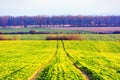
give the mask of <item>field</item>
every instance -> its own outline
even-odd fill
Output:
[[[76,27],[52,27],[54,28],[49,27],[47,28],[0,28],[0,32],[27,32],[31,30],[41,31],[48,32],[58,32],[58,33],[62,32],[67,33],[71,33],[80,32],[85,33],[98,32],[105,32],[110,31],[108,32],[113,31],[120,31],[120,27],[78,27],[80,28]]]
[[[54,53],[56,49],[56,41],[0,41],[0,45],[3,47],[0,47],[0,58],[1,56],[0,61],[0,79],[6,80],[11,79],[20,79],[24,80],[29,78],[35,71],[41,67],[42,69],[43,65],[44,65],[49,62],[49,61],[54,54]]]
[[[96,39],[96,41],[100,40],[105,41],[120,41],[120,34],[59,34],[59,36],[63,36],[62,35],[66,36],[70,36],[70,35],[74,36],[78,36],[84,39],[85,40],[91,40],[95,41]],[[53,36],[53,37],[57,35],[55,34],[1,34],[0,37],[3,36],[3,37],[13,39],[15,36],[16,40],[46,40],[46,37],[49,36]]]
[[[65,27],[65,28],[63,27],[62,29],[61,27],[52,28],[53,30],[56,29],[56,30],[63,30],[64,29],[64,30],[81,30],[81,31],[91,31],[91,32],[107,32],[107,31],[110,32],[110,31],[120,31],[120,27],[80,27],[78,28],[78,27],[70,27],[68,28],[68,27]],[[51,28],[50,28],[51,29]]]
[[[26,80],[34,77],[31,77],[32,75],[38,79],[44,79],[48,80],[52,79],[55,80],[60,79],[58,80],[66,79],[64,80],[73,79],[80,80],[89,79],[96,80],[94,79],[103,80],[119,80],[120,78],[120,57],[119,59],[120,53],[120,47],[119,42],[111,41],[64,41],[43,41],[45,40],[39,41],[32,41],[34,40],[28,41],[23,41],[19,40],[17,41],[0,41],[0,45],[3,47],[0,47],[0,57],[1,55],[0,62],[0,79],[6,80],[10,79],[14,80],[15,79],[20,80],[18,79],[25,80]],[[41,71],[37,76],[37,77],[33,75],[35,74],[36,74],[36,70],[38,70],[37,72]],[[84,75],[83,73],[84,71]]]
[[[54,28],[55,29],[51,28],[0,28],[0,32],[30,32],[28,31],[33,30],[43,32],[56,33],[69,33],[67,34],[72,33],[80,33],[78,32],[85,33],[92,33],[90,31],[82,30],[76,30],[72,29],[74,30],[70,29],[66,30],[62,29]]]
[[[66,34],[59,34],[59,36],[64,36],[62,35],[68,36],[70,35],[75,36],[79,36],[83,39],[81,40],[46,40],[47,35],[48,36],[56,36],[56,34],[13,34],[3,34],[2,36],[9,38],[14,38],[12,37],[17,36],[17,40],[1,40],[0,43],[0,80],[120,80],[120,57],[119,59],[120,53],[120,34],[68,34],[64,33]],[[46,30],[45,28],[44,31]],[[70,31],[65,31],[68,32]]]

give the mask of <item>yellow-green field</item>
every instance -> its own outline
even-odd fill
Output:
[[[66,40],[68,41],[62,40],[49,40],[51,41],[43,40],[15,40],[17,41],[11,40],[13,41],[0,41],[0,80],[35,80],[84,80],[120,80],[120,44],[119,40],[104,41],[91,40],[80,40],[82,41],[76,40]]]

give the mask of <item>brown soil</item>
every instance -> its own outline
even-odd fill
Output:
[[[49,29],[54,29],[67,30],[82,30],[87,31],[98,32],[102,32],[115,31],[120,31],[120,27],[53,27]]]

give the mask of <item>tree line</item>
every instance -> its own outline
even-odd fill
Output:
[[[17,17],[13,16],[0,16],[0,26],[4,27],[3,28],[7,26],[9,27],[10,26],[22,26],[27,27],[29,25],[39,25],[39,27],[45,26],[47,27],[54,26],[65,27],[63,26],[76,27],[119,27],[120,25],[120,16],[15,16]]]

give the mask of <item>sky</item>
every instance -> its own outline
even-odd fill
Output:
[[[120,15],[120,0],[0,0],[0,16],[6,16],[10,15],[11,16],[23,16],[25,15],[30,16],[43,15],[47,15],[51,16],[56,15]]]

